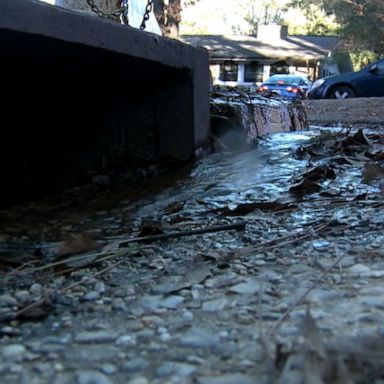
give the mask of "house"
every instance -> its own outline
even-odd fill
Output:
[[[260,25],[256,36],[232,35],[182,35],[179,40],[192,45],[203,47],[209,51],[210,63],[210,68],[214,84],[233,85],[250,85],[262,82],[272,75],[277,73],[306,74],[312,80],[322,77],[343,72],[352,71],[352,65],[348,54],[342,51],[343,43],[341,36],[319,36],[289,35],[287,26],[275,25]]]

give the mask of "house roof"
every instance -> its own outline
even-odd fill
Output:
[[[258,38],[254,36],[234,35],[182,35],[180,40],[190,45],[204,47],[209,51],[210,59],[219,61],[226,60],[279,60],[306,61],[319,60],[329,55],[329,53],[337,49],[342,40],[340,36],[308,36],[302,35],[272,36],[262,36]]]

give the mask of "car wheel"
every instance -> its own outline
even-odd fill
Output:
[[[356,97],[356,94],[355,93],[350,87],[346,86],[337,86],[331,90],[330,93],[330,97],[328,98],[335,99],[341,99],[352,98]]]

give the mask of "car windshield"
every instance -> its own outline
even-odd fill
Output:
[[[264,82],[266,83],[264,84],[273,85],[285,85],[300,84],[304,84],[305,80],[304,79],[300,77],[290,76],[273,76]]]

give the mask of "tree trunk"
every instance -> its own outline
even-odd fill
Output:
[[[164,36],[173,38],[177,38],[179,34],[179,26],[181,19],[181,0],[169,0],[167,5],[164,4],[164,0],[154,0],[154,12],[161,29]]]

